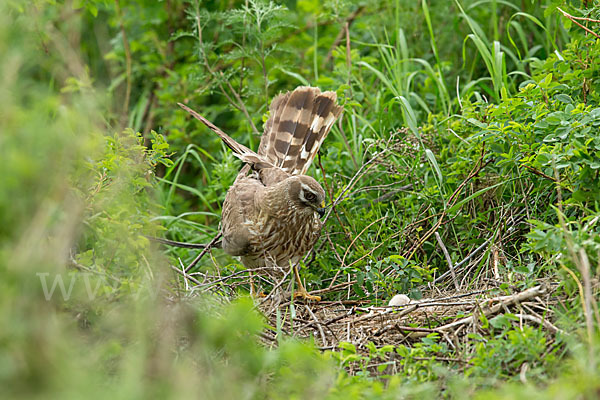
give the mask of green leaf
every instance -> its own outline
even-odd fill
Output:
[[[338,346],[339,348],[351,353],[356,353],[356,347],[354,344],[347,342],[343,342],[343,341],[338,344]]]
[[[478,127],[478,128],[485,129],[489,126],[488,125],[477,120],[473,118],[467,118],[467,121],[472,124]]]
[[[555,94],[555,99],[560,102],[570,104],[572,103],[572,101],[571,97],[565,94],[561,93],[556,95]]]
[[[425,149],[425,154],[430,164],[433,168],[437,176],[439,186],[441,187],[443,183],[443,177],[441,171],[441,170],[433,153],[430,149]]]
[[[420,141],[421,137],[420,133],[417,127],[417,122],[416,116],[412,107],[406,98],[402,96],[397,96],[398,100],[399,98],[405,122],[409,127],[411,131]]]
[[[458,202],[447,211],[448,214],[452,214],[462,207],[466,203],[480,196],[488,191],[512,181],[519,179],[520,178],[516,177],[502,182],[500,182],[494,185],[481,189],[467,197]]]

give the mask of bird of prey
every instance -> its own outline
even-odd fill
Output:
[[[222,246],[225,252],[233,256],[238,256],[247,269],[264,268],[271,276],[279,276],[293,266],[298,288],[295,296],[313,301],[319,301],[320,297],[309,294],[302,283],[297,268],[298,261],[313,247],[319,236],[323,224],[319,217],[324,214],[325,191],[315,179],[305,174],[332,126],[341,113],[343,108],[337,104],[335,91],[322,92],[317,87],[298,87],[294,91],[281,94],[271,101],[269,118],[265,124],[258,151],[253,151],[237,142],[201,116],[182,104],[179,105],[204,123],[219,135],[224,142],[245,165],[228,191],[223,205],[221,226]]]

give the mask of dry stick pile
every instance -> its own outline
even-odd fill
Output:
[[[519,324],[535,324],[553,335],[561,330],[548,321],[551,307],[556,300],[551,297],[554,287],[549,284],[542,284],[511,295],[495,296],[491,295],[492,290],[481,290],[460,294],[414,301],[402,306],[382,307],[370,307],[350,306],[341,302],[324,302],[312,305],[306,304],[297,304],[292,309],[289,302],[280,306],[280,329],[291,336],[303,338],[314,337],[323,349],[335,349],[340,342],[349,342],[360,348],[371,342],[378,346],[408,344],[432,333],[436,333],[448,343],[450,348],[459,349],[467,340],[466,334],[478,332],[482,314],[488,319],[500,313],[513,313],[519,320]],[[268,342],[275,343],[276,333],[268,330],[262,337]],[[274,315],[267,315],[273,327],[279,325]]]

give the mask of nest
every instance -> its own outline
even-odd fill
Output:
[[[351,302],[337,301],[325,301],[314,304],[293,303],[289,301],[273,308],[272,301],[262,302],[259,307],[272,326],[278,326],[280,331],[291,336],[301,338],[314,338],[321,349],[336,349],[341,342],[348,342],[360,349],[365,349],[370,342],[379,347],[390,345],[409,345],[428,335],[437,334],[447,342],[451,348],[459,348],[466,344],[468,333],[477,333],[481,328],[482,315],[488,319],[500,313],[511,313],[517,318],[519,324],[532,324],[553,336],[561,330],[550,322],[551,306],[557,301],[551,296],[557,286],[545,283],[508,295],[497,295],[499,289],[487,289],[461,293],[447,293],[417,301],[412,300],[407,304],[399,306],[375,307],[362,307]],[[277,332],[268,330],[263,333],[262,338],[267,344],[275,344]]]
[[[352,285],[358,283],[348,275],[349,281],[337,284],[332,280],[329,288],[312,291],[311,295],[319,295],[325,299],[316,303],[306,303],[292,297],[292,268],[282,277],[273,281],[259,269],[241,270],[234,266],[202,272],[187,272],[185,265],[171,267],[183,278],[187,293],[207,292],[226,302],[248,292],[251,273],[257,286],[271,289],[266,295],[254,297],[256,309],[263,314],[268,323],[259,337],[265,346],[276,347],[283,336],[311,340],[322,350],[342,350],[351,346],[361,361],[352,361],[346,367],[350,373],[367,370],[374,375],[396,374],[409,359],[433,360],[455,366],[460,370],[470,367],[476,344],[472,337],[491,337],[494,317],[504,314],[512,327],[523,330],[526,324],[545,334],[548,353],[562,344],[556,335],[566,333],[554,325],[556,305],[566,297],[565,291],[557,291],[560,284],[549,279],[536,281],[535,286],[527,287],[502,284],[506,279],[496,271],[497,251],[492,252],[492,265],[481,272],[467,291],[459,278],[468,277],[473,265],[479,264],[483,256],[477,254],[489,244],[485,242],[449,270],[433,280],[428,289],[421,288],[425,298],[396,306],[370,306],[371,301],[352,297]],[[417,347],[427,336],[447,349],[424,357],[404,356],[396,351],[385,352],[385,348],[398,350],[400,346]],[[339,298],[338,291],[349,291],[344,300],[327,301],[328,298]],[[377,353],[376,358],[372,357],[374,349]],[[597,281],[593,290],[597,290]]]

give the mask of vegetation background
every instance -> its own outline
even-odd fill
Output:
[[[0,383],[6,398],[478,398],[597,398],[600,391],[598,287],[600,198],[600,41],[600,6],[592,0],[317,1],[51,0],[20,1],[2,0],[0,8]],[[387,349],[403,357],[400,372],[387,376],[365,367],[379,358],[378,348],[362,356],[349,344],[322,353],[312,341],[298,341],[278,331],[278,346],[268,347],[258,341],[262,330],[274,330],[253,307],[244,274],[228,283],[193,289],[172,270],[191,263],[198,250],[156,248],[145,235],[205,244],[217,234],[221,202],[240,165],[218,139],[175,105],[186,103],[250,148],[256,147],[271,97],[302,84],[336,91],[345,112],[325,143],[311,172],[337,203],[314,255],[302,268],[310,290],[325,288],[336,282],[354,282],[347,291],[327,293],[326,300],[355,299],[382,306],[397,292],[418,299],[433,286],[453,288],[451,279],[441,279],[449,266],[434,234],[444,243],[454,264],[481,248],[475,261],[457,272],[461,291],[493,286],[498,293],[515,293],[544,281],[560,301],[547,312],[561,331],[550,337],[541,327],[523,325],[509,312],[483,324],[467,348],[449,349],[435,334],[413,345]],[[216,249],[190,272],[232,274],[244,269],[235,261]]]

